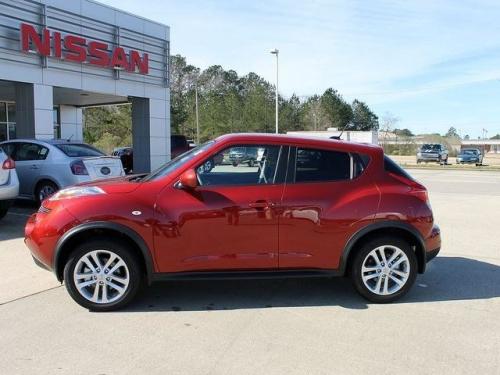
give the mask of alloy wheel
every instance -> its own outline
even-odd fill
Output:
[[[371,292],[380,295],[390,295],[396,293],[404,287],[410,276],[410,262],[407,255],[398,247],[390,245],[382,245],[370,251],[363,261],[361,272],[361,277],[364,284]]]
[[[118,300],[123,297],[128,288],[130,280],[130,273],[126,264],[120,256],[113,252],[108,250],[94,250],[83,255],[77,262],[73,272],[73,281],[80,295],[89,301],[98,304],[107,304]]]

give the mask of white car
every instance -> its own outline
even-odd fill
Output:
[[[17,174],[15,168],[15,162],[4,153],[0,147],[0,219],[2,219],[6,214],[13,200],[18,196],[19,190],[19,182]]]
[[[49,140],[45,141],[29,139],[16,139],[8,141],[1,142],[0,147],[16,162],[16,169],[20,182],[19,197],[34,200],[38,203],[62,188],[84,182],[93,180],[117,177],[125,175],[120,158],[106,155],[93,147],[82,142],[72,142],[61,140]]]

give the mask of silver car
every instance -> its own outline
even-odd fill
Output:
[[[62,188],[87,181],[121,176],[125,175],[120,158],[108,156],[91,146],[80,142],[71,142],[60,140],[43,141],[28,139],[17,139],[0,143],[0,147],[15,161],[17,174],[20,182],[19,197],[33,199],[39,203],[44,199]]]
[[[0,220],[6,215],[12,201],[18,196],[19,188],[19,183],[17,175],[15,168],[15,162],[4,153],[0,147]]]

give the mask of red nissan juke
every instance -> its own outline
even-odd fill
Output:
[[[63,189],[44,201],[38,212],[30,217],[25,228],[25,241],[38,265],[53,271],[58,280],[64,281],[69,294],[79,304],[93,311],[107,311],[121,308],[132,300],[144,280],[149,284],[157,280],[256,277],[350,276],[357,291],[370,301],[380,303],[391,302],[406,294],[414,282],[417,274],[424,272],[428,261],[437,255],[440,249],[440,230],[434,223],[426,189],[386,156],[380,147],[328,139],[307,139],[282,135],[234,134],[220,137],[179,156],[152,173],[90,183]],[[234,154],[242,155],[240,164],[234,162]]]

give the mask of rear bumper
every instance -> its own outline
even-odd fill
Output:
[[[441,247],[441,234],[439,226],[434,225],[429,236],[425,240],[425,259],[426,263],[435,258],[440,251]]]
[[[16,173],[11,172],[9,173],[9,177],[7,183],[3,185],[0,185],[0,200],[10,200],[14,199],[18,196],[19,192],[19,181]]]
[[[426,263],[427,263],[436,257],[440,251],[440,248],[439,248],[429,251],[426,252]]]

